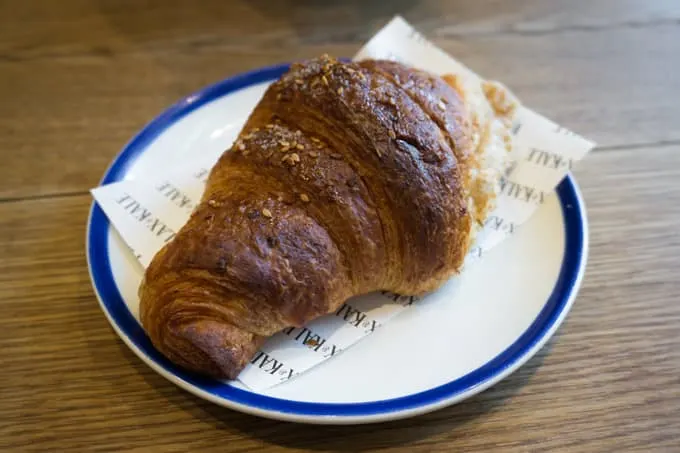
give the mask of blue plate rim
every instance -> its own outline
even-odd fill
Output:
[[[451,404],[477,393],[499,381],[520,366],[536,353],[561,324],[573,302],[584,273],[588,247],[587,224],[583,200],[572,176],[568,175],[556,189],[562,209],[565,231],[565,248],[560,272],[554,288],[544,307],[534,321],[515,342],[490,361],[473,371],[450,382],[422,392],[391,399],[357,403],[313,403],[274,398],[231,386],[218,381],[201,377],[181,369],[170,362],[155,349],[141,327],[127,307],[116,285],[109,259],[108,248],[109,221],[99,206],[93,201],[88,222],[86,252],[91,280],[102,309],[117,333],[134,352],[155,370],[184,389],[218,404],[253,414],[270,418],[316,423],[356,423],[380,421],[404,417],[426,412]],[[123,149],[104,174],[101,185],[121,180],[132,163],[144,152],[145,148],[169,126],[198,108],[218,98],[253,85],[276,79],[288,69],[289,64],[285,63],[253,70],[218,82],[182,99],[146,125]]]

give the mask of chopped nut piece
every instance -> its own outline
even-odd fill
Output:
[[[342,95],[344,90],[343,89],[342,87],[341,87],[337,89],[337,93],[338,95]]]
[[[214,207],[219,206],[219,203],[216,201],[212,199],[211,199],[207,202],[209,206]]]
[[[286,141],[282,140],[280,140],[279,143],[282,146],[286,147],[290,146],[290,143]]]
[[[272,124],[267,124],[265,127],[268,129],[271,129],[275,126]]]
[[[338,153],[334,153],[330,154],[330,157],[334,159],[341,159],[342,157],[342,155]]]
[[[321,79],[324,84],[324,85],[328,86],[329,84],[327,79],[325,75],[322,75]]]
[[[306,203],[310,201],[309,197],[305,194],[300,194],[300,199],[304,202]]]
[[[266,208],[263,208],[262,211],[262,215],[267,218],[271,218],[272,216],[272,214],[270,210]]]
[[[321,141],[317,138],[315,137],[311,137],[311,141],[315,142],[316,143],[320,143]]]
[[[388,133],[390,138],[394,140],[395,138],[396,140],[396,135],[394,131],[390,129]]]
[[[290,154],[287,154],[287,155],[283,157],[281,161],[286,163],[290,165],[295,165],[295,163],[300,162],[300,158],[298,154],[294,153]]]
[[[314,158],[318,157],[319,154],[317,152],[313,151],[312,150],[309,154],[310,156]]]
[[[304,81],[300,79],[295,79],[295,83],[298,85],[303,85],[304,83]]]
[[[241,151],[244,151],[245,149],[245,145],[242,143],[240,143],[237,145],[237,149]]]
[[[304,145],[298,143],[296,146],[297,149],[300,150],[304,150]]]
[[[445,104],[441,101],[437,104],[437,106],[440,110],[445,111],[446,109],[446,108]]]

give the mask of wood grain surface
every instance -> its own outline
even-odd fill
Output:
[[[675,232],[680,212],[680,2],[635,0],[465,1],[418,0],[328,2],[316,0],[242,1],[0,0],[0,370],[0,451],[170,451],[344,451],[451,452],[455,451],[680,452],[680,237]],[[394,14],[401,14],[438,44],[484,75],[505,81],[528,105],[599,143],[600,147],[574,170],[589,210],[591,250],[586,278],[574,308],[561,330],[535,358],[502,383],[463,403],[419,418],[378,425],[347,427],[314,427],[263,420],[217,407],[179,390],[142,364],[114,334],[99,308],[91,288],[84,255],[85,224],[91,200],[87,190],[96,185],[110,161],[136,131],[173,101],[208,83],[259,66],[329,53],[349,56]]]

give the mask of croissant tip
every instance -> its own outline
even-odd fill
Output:
[[[256,336],[229,323],[210,320],[198,320],[182,326],[175,334],[182,349],[187,347],[193,350],[190,354],[186,351],[176,354],[189,359],[186,364],[192,370],[202,374],[221,379],[234,380],[246,365],[249,359],[253,355],[260,343],[254,340]]]

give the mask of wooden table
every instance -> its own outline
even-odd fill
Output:
[[[0,451],[179,451],[359,451],[379,449],[408,452],[496,451],[511,452],[538,451],[580,452],[680,451],[680,237],[674,233],[680,221],[680,10],[677,0],[481,1],[403,0],[391,1],[254,0],[201,2],[116,0],[0,1]],[[90,285],[84,254],[85,225],[91,200],[88,190],[97,184],[109,162],[136,131],[174,100],[211,82],[255,67],[322,54],[352,55],[370,35],[398,12],[434,41],[484,75],[505,81],[528,105],[600,144],[597,150],[574,171],[587,202],[591,229],[591,254],[584,285],[572,313],[556,337],[523,368],[497,386],[462,404],[414,419],[380,425],[352,427],[311,427],[264,420],[216,407],[179,390],[145,366],[118,339],[101,313]]]

